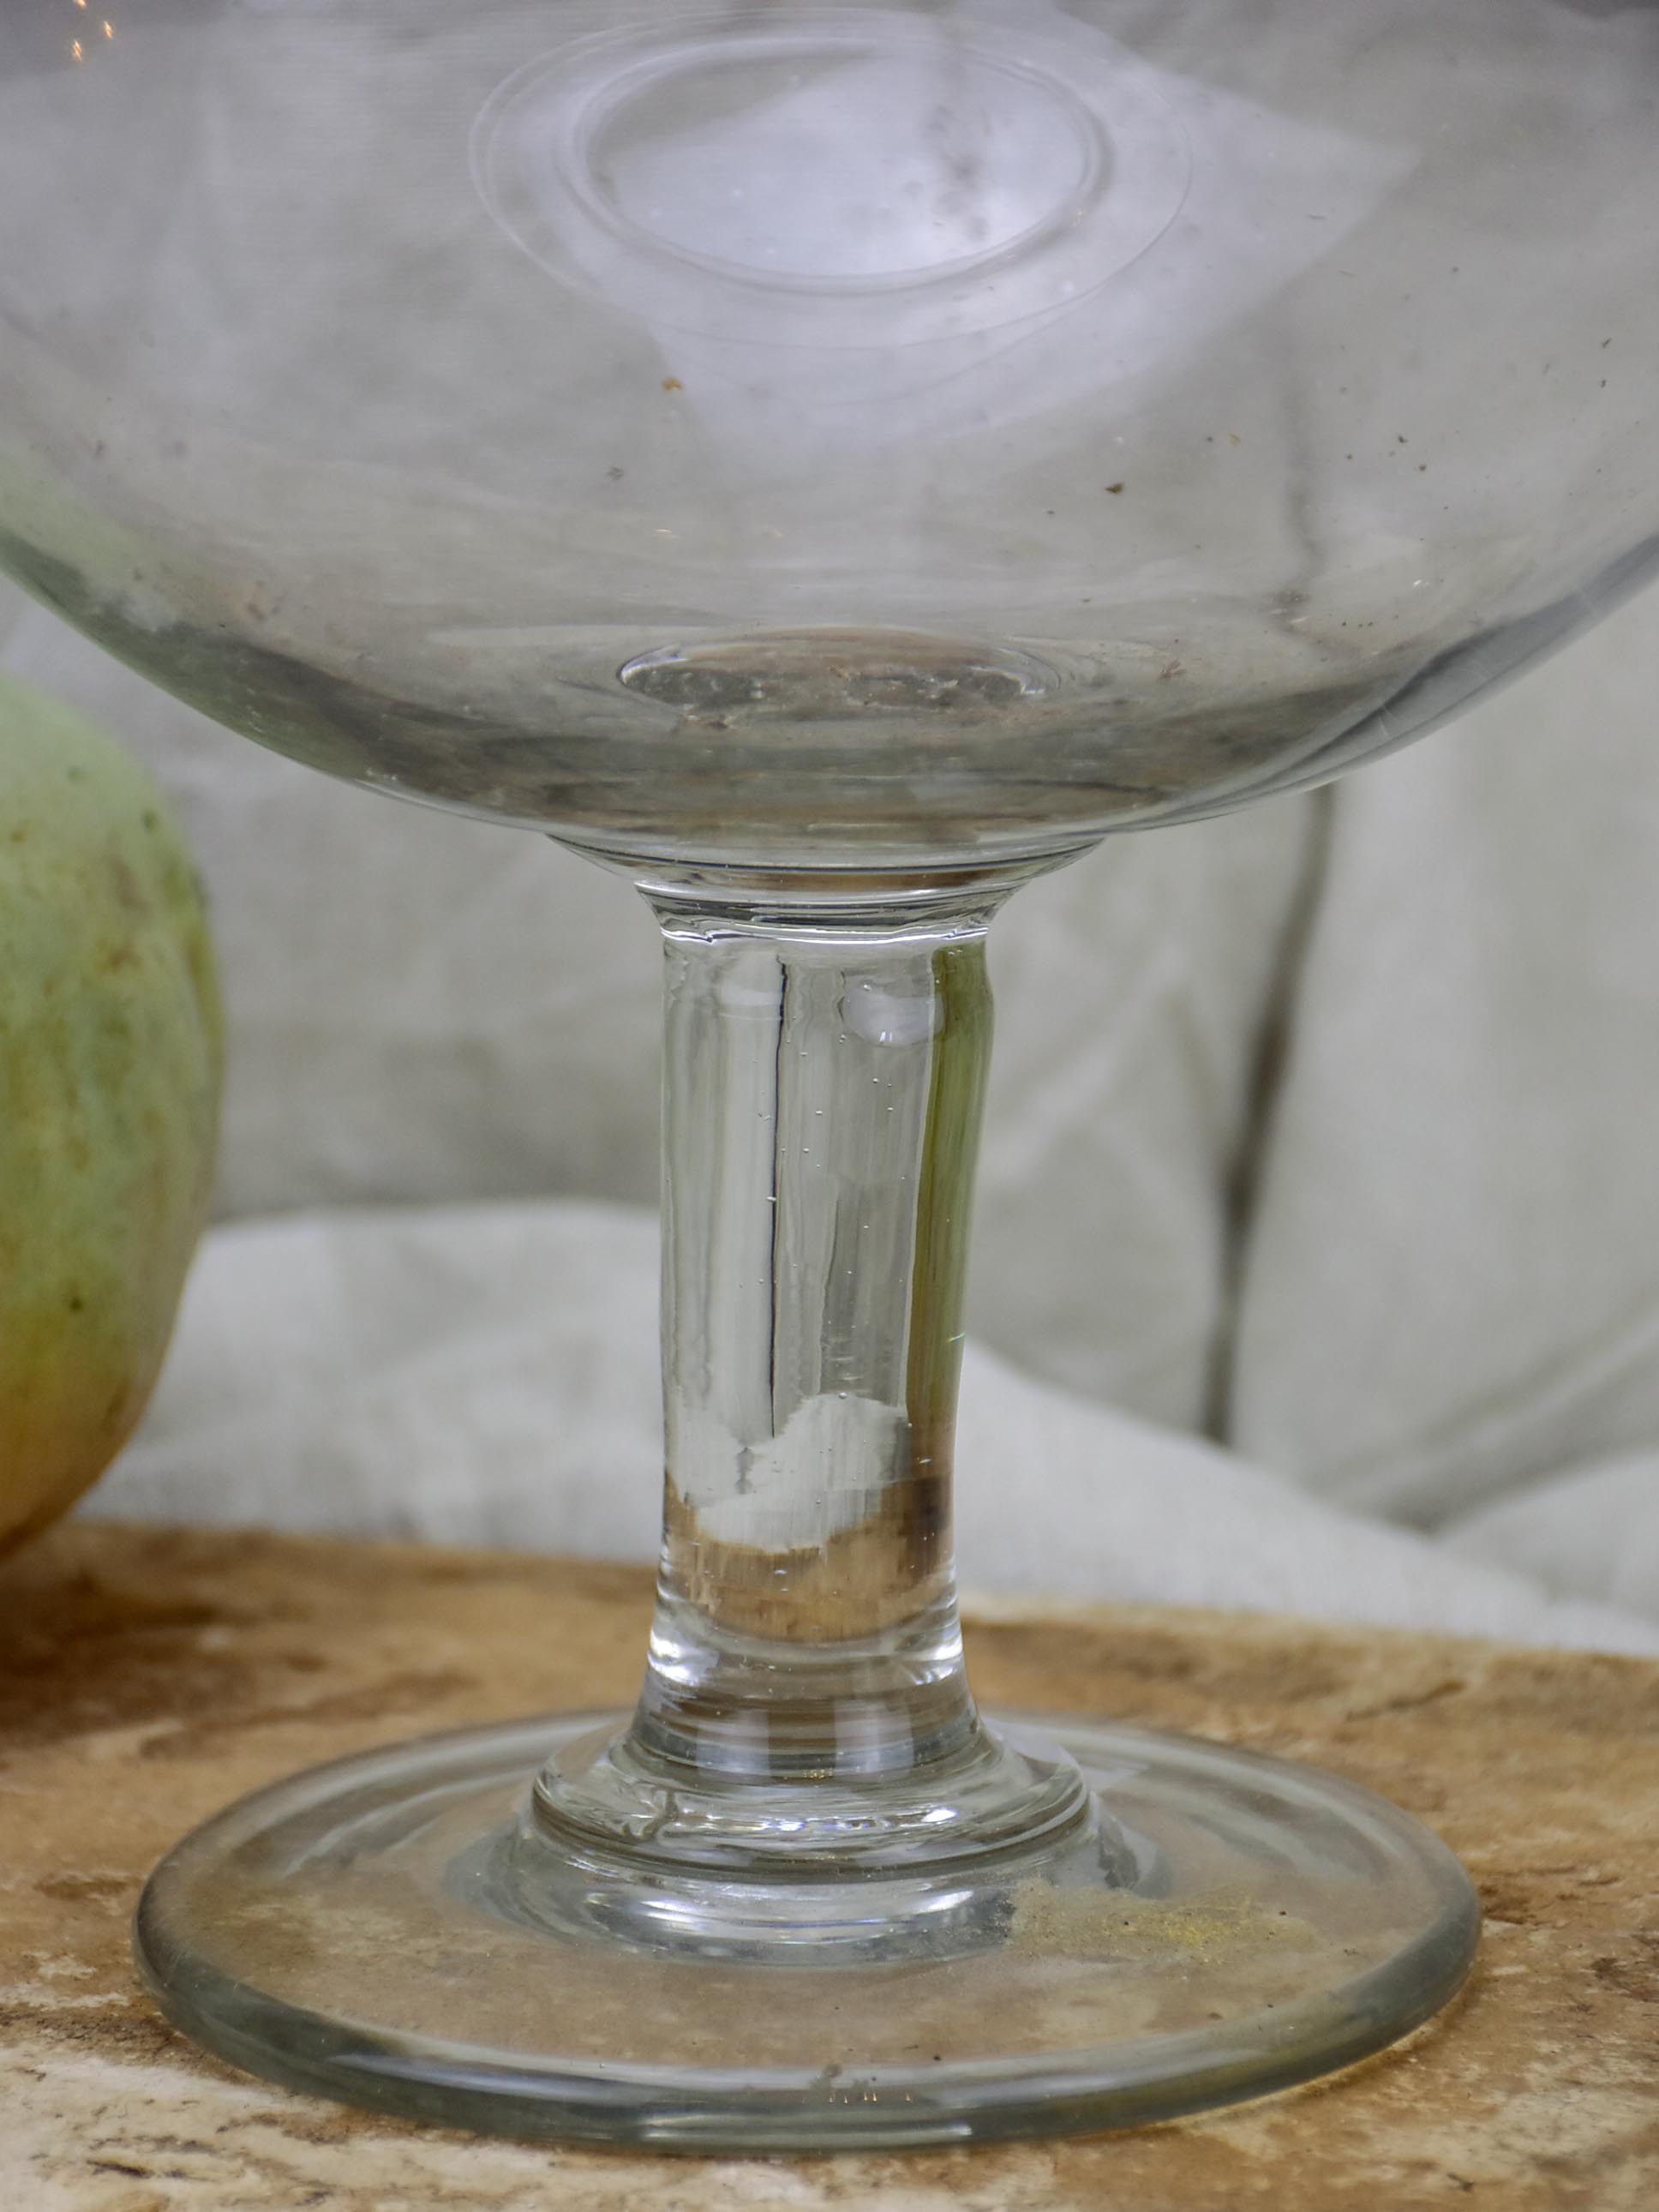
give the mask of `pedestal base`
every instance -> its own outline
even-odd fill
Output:
[[[222,2058],[290,2087],[432,2121],[526,2137],[745,2151],[933,2143],[1125,2126],[1256,2095],[1326,2073],[1386,2045],[1425,2019],[1456,1990],[1473,1957],[1480,1920],[1474,1893],[1456,1859],[1420,1825],[1375,1796],[1317,1771],[1185,1738],[1074,1721],[1042,1727],[1079,1768],[1098,1808],[1092,1845],[998,1853],[923,1875],[787,1887],[721,1875],[688,1895],[684,1939],[666,1914],[631,1914],[626,1877],[573,1867],[526,1821],[531,1779],[551,1750],[593,1729],[592,1715],[518,1723],[400,1746],[313,1771],[245,1800],[199,1828],[161,1863],[140,1902],[136,1939],[142,1971],[171,2020]],[[866,1900],[870,1942],[801,1943],[797,1931],[823,1905],[815,1888]],[[767,1917],[793,1935],[769,1952]]]

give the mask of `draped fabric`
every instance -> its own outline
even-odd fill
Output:
[[[1659,600],[1650,595],[1455,728],[1333,787],[1193,828],[1127,836],[1018,896],[993,934],[999,1039],[977,1218],[960,1466],[963,1571],[970,1583],[1243,1605],[1659,1651]],[[659,1453],[654,1363],[658,963],[651,918],[627,885],[534,837],[385,803],[258,752],[151,690],[33,607],[9,597],[0,612],[5,664],[94,714],[152,764],[185,821],[209,882],[228,1002],[231,1056],[218,1207],[154,1408],[88,1510],[395,1532],[625,1555],[652,1547]]]

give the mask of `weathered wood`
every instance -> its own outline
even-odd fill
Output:
[[[1465,1856],[1490,1916],[1482,1960],[1464,1998],[1407,2045],[1328,2084],[1228,2113],[1092,2141],[805,2160],[694,2160],[533,2148],[405,2127],[276,2092],[195,2054],[150,2008],[128,1966],[126,1919],[146,1868],[184,1828],[237,1793],[305,1764],[398,1735],[532,1710],[626,1699],[635,1683],[649,1592],[639,1571],[524,1557],[74,1523],[0,1570],[0,2204],[16,2212],[1413,2212],[1484,2203],[1515,2212],[1648,2212],[1659,2200],[1659,1668],[1648,1662],[1193,1613],[997,1608],[969,1631],[975,1686],[989,1699],[1168,1723],[1318,1761],[1370,1784],[1426,1817]]]

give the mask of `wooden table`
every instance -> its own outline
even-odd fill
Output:
[[[180,1831],[234,1795],[301,1765],[411,1732],[630,1695],[649,1596],[641,1571],[525,1557],[82,1523],[0,1567],[0,2201],[8,2212],[1425,2212],[1442,2205],[1518,2212],[1650,2212],[1659,2204],[1659,1665],[1194,1612],[1002,1609],[970,1623],[975,1683],[988,1698],[1167,1723],[1317,1761],[1371,1784],[1427,1818],[1461,1852],[1480,1884],[1488,1917],[1483,1958],[1463,1998],[1408,2043],[1329,2083],[1217,2116],[1086,2141],[812,2160],[690,2160],[526,2147],[418,2130],[283,2094],[200,2057],[161,2021],[132,1980],[126,1923],[143,1873]]]

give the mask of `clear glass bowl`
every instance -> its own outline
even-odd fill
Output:
[[[1179,818],[1335,770],[1417,733],[1615,598],[1653,563],[1659,454],[1655,13],[1602,0],[1088,0],[692,10],[680,0],[149,1],[118,15],[8,0],[0,76],[0,507],[7,565],[111,649],[233,726],[332,773],[526,823],[629,856],[885,867],[1047,851],[1125,823]]]

